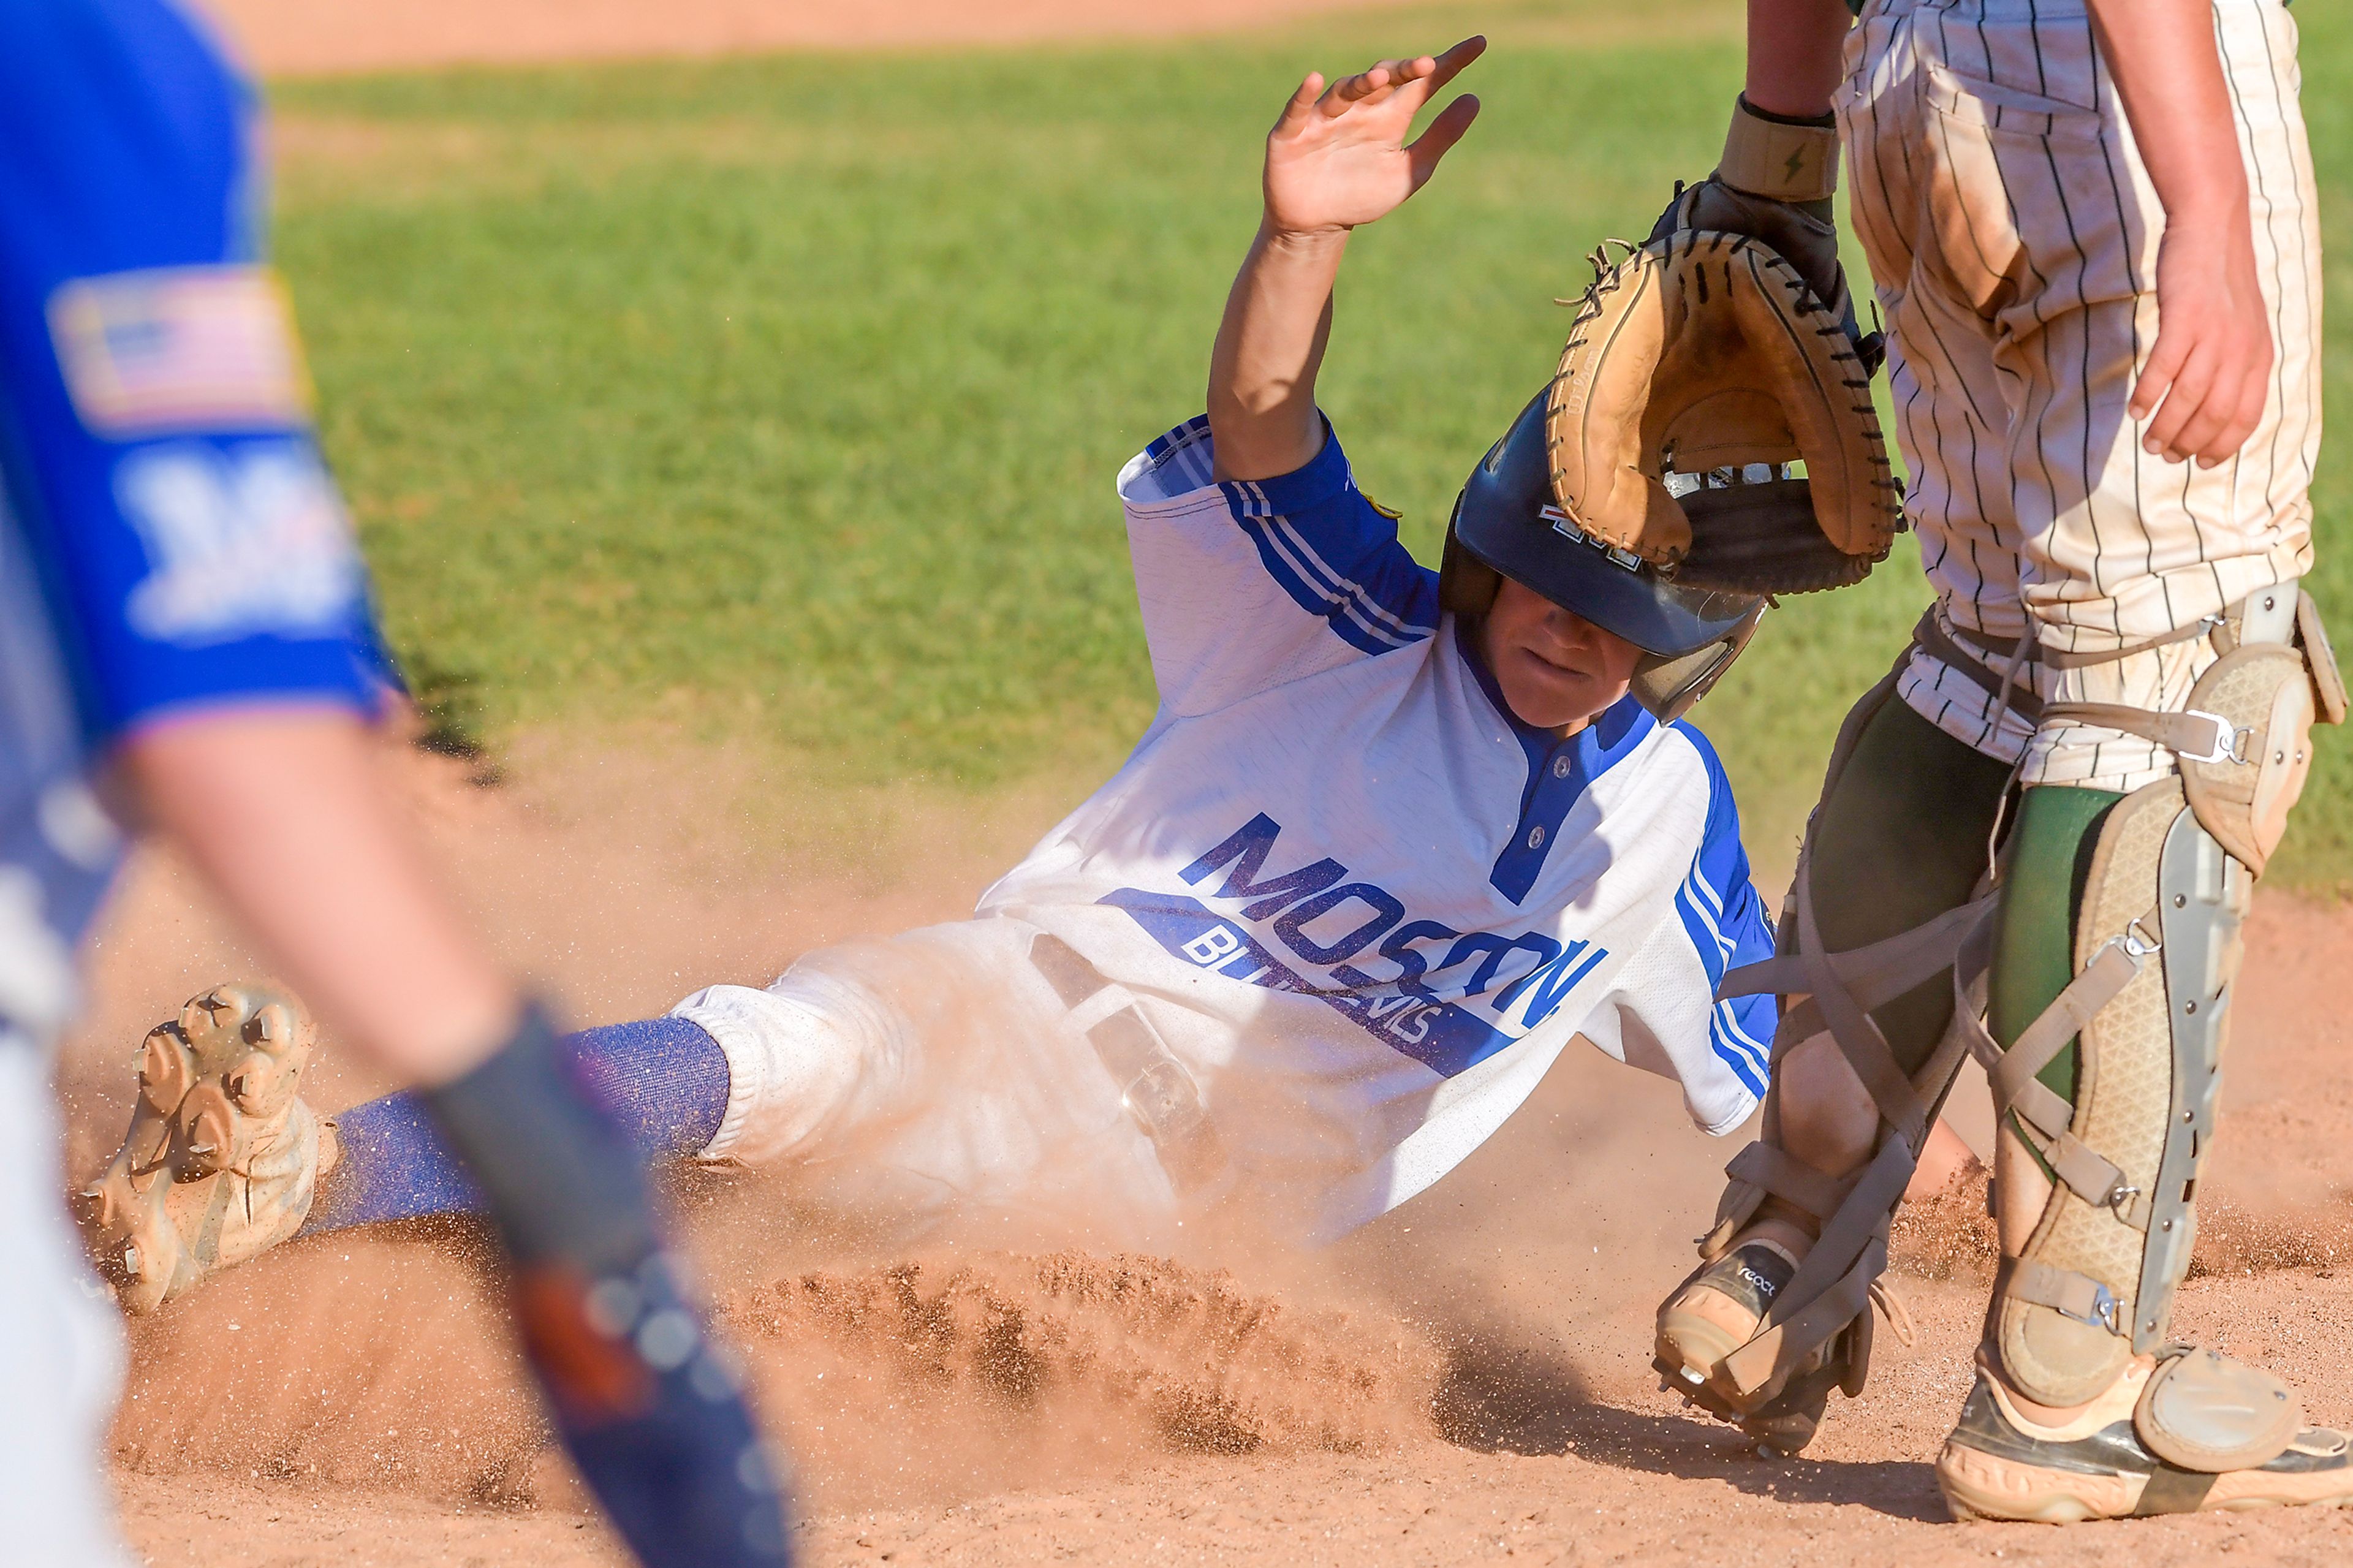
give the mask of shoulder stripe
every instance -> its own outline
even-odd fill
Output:
[[[1434,634],[1437,627],[1404,621],[1380,611],[1361,585],[1345,578],[1329,584],[1309,562],[1313,552],[1303,558],[1298,535],[1280,517],[1265,518],[1237,514],[1237,522],[1257,545],[1270,573],[1301,607],[1327,620],[1335,633],[1363,651],[1377,654],[1408,647]]]
[[[1366,590],[1345,577],[1320,556],[1303,534],[1286,517],[1277,516],[1269,519],[1270,525],[1281,531],[1301,556],[1322,574],[1330,589],[1351,596],[1363,613],[1410,640],[1418,640],[1435,632],[1435,625],[1413,623],[1397,615],[1369,596]]]
[[[1707,965],[1711,985],[1720,979],[1737,943],[1722,930],[1720,911],[1710,908],[1692,894],[1694,885],[1704,891],[1706,886],[1694,869],[1679,890],[1679,901],[1716,948],[1718,956]]]
[[[1696,857],[1686,884],[1696,891],[1708,911],[1716,918],[1710,924],[1720,926],[1724,907],[1723,899],[1706,877]]]
[[[1208,487],[1213,481],[1212,455],[1209,421],[1201,415],[1176,427],[1148,444],[1145,454],[1149,469],[1156,473],[1172,471],[1180,483],[1180,488],[1161,487],[1165,495],[1172,496]]]

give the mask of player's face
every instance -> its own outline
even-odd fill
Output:
[[[1579,726],[1623,697],[1641,654],[1638,647],[1509,578],[1504,579],[1482,629],[1482,651],[1514,714],[1525,723],[1548,730]]]

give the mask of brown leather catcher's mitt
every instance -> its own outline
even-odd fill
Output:
[[[1731,591],[1789,595],[1858,583],[1887,552],[1902,515],[1870,389],[1870,372],[1851,332],[1787,260],[1754,237],[1683,227],[1629,251],[1613,267],[1597,251],[1596,279],[1580,302],[1548,401],[1547,433],[1556,500],[1576,524],[1602,543],[1633,552],[1681,585]]]

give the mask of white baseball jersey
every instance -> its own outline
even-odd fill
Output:
[[[2321,271],[2314,168],[2298,101],[2297,26],[2280,0],[2215,0],[2216,35],[2248,175],[2256,258],[2278,355],[2262,422],[2236,458],[2208,470],[2147,455],[2126,403],[2159,331],[2155,270],[2166,219],[2080,0],[1873,0],[1851,37],[1837,107],[1849,159],[1852,223],[1867,252],[1889,331],[1891,385],[1910,483],[1906,503],[1946,623],[2008,645],[2031,622],[2043,647],[2090,655],[2157,638],[2311,568],[2310,488],[2320,436]],[[2145,740],[2079,722],[2034,728],[2012,710],[1994,734],[1997,654],[1957,670],[1925,652],[1914,654],[1899,689],[1909,704],[1950,734],[2007,762],[2027,748],[2025,781],[2129,790],[2171,773],[2170,755]],[[2038,697],[2177,710],[2216,653],[2202,637],[2084,668],[2032,668]]]
[[[1061,938],[1132,993],[1203,1085],[1210,1113],[1248,1144],[1342,1134],[1353,1176],[1323,1205],[1327,1232],[1383,1212],[1435,1181],[1503,1124],[1573,1035],[1581,1033],[1614,1057],[1678,1079],[1693,1120],[1718,1134],[1744,1121],[1763,1092],[1774,1018],[1769,999],[1713,1000],[1725,968],[1769,954],[1773,935],[1751,882],[1726,777],[1704,738],[1686,722],[1662,726],[1629,697],[1567,741],[1514,719],[1461,625],[1439,612],[1436,575],[1411,560],[1388,515],[1359,491],[1335,436],[1303,470],[1271,480],[1213,483],[1208,422],[1198,418],[1154,442],[1119,479],[1160,710],[1126,764],[982,898],[981,914],[1012,916]]]
[[[1121,475],[1136,581],[1162,706],[1127,764],[983,896],[976,919],[809,953],[765,990],[712,985],[674,1009],[712,1034],[730,1063],[730,1104],[704,1156],[759,1163],[787,1156],[849,1180],[849,1196],[1078,1212],[1122,1245],[1166,1246],[1168,1221],[1239,1198],[1277,1234],[1328,1238],[1406,1201],[1463,1160],[1522,1103],[1573,1035],[1679,1083],[1691,1116],[1715,1134],[1743,1122],[1764,1092],[1775,1015],[1770,998],[1713,999],[1725,969],[1768,955],[1774,937],[1751,883],[1729,785],[1707,742],[1687,723],[1661,726],[1628,698],[1568,741],[1515,721],[1462,629],[1439,611],[1436,576],[1410,559],[1388,516],[1360,493],[1335,437],[1301,471],[1262,482],[1214,483],[1208,421],[1198,418],[1151,444]],[[1166,1166],[1123,1100],[1124,1081],[1035,953],[1041,934],[1061,939],[1112,984],[1096,996],[1137,1011],[1191,1077],[1224,1163],[1204,1189]]]

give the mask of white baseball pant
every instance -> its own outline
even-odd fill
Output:
[[[1837,108],[1849,163],[1852,224],[1867,253],[1886,322],[1899,443],[1910,475],[1907,505],[1945,624],[2007,649],[2031,623],[2041,647],[2062,655],[2105,653],[2192,626],[2259,589],[2305,574],[2311,563],[2309,487],[2320,437],[2321,270],[2313,168],[2298,100],[2295,25],[2279,0],[2214,0],[2215,25],[2250,184],[2256,252],[2278,354],[2263,418],[2236,459],[2207,470],[2147,455],[2126,403],[2159,330],[2155,269],[2166,220],[2079,0],[1873,0],[1851,37]],[[2024,781],[2128,791],[2172,773],[2171,755],[2146,740],[2075,722],[2034,727],[2012,710],[1994,733],[1995,698],[1926,653],[1915,657],[1899,689],[1913,708],[1968,745],[2021,767]],[[2215,651],[2200,637],[2083,668],[2030,664],[2040,698],[2179,710]]]
[[[929,1215],[1008,1212],[1055,1232],[1130,1247],[1167,1245],[1179,1205],[1155,1148],[1121,1103],[1121,1089],[1029,955],[1036,928],[1014,919],[989,916],[827,949],[804,957],[765,990],[720,984],[694,993],[672,1010],[710,1032],[728,1059],[731,1094],[723,1123],[701,1157],[760,1165],[790,1161],[813,1189],[859,1205],[883,1204]]]

